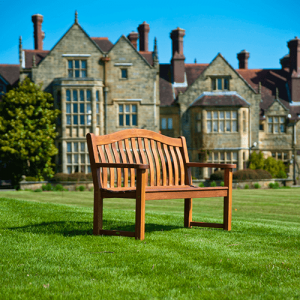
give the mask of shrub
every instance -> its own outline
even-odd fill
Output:
[[[273,188],[276,189],[280,188],[279,183],[277,182],[275,182]]]
[[[224,187],[224,182],[223,180],[220,184],[221,187]]]
[[[272,183],[269,183],[269,188],[274,188],[274,183],[270,182]]]
[[[24,189],[24,191],[34,192],[33,191],[32,189],[26,189],[28,188]]]
[[[265,161],[265,164],[264,169],[270,172],[273,178],[274,177],[278,178],[281,176],[286,176],[285,171],[285,167],[284,163],[280,160],[277,160],[272,157],[268,157]],[[287,177],[282,177],[285,178]]]
[[[260,187],[259,183],[255,183],[254,186],[255,189],[259,189],[261,186]]]
[[[39,181],[36,177],[28,176],[27,175],[25,180],[28,181]]]
[[[276,178],[287,178],[287,173],[286,175],[285,171],[281,170],[276,174]]]
[[[250,169],[246,169],[244,170],[240,170],[233,173],[233,179],[240,180],[258,179],[259,179],[259,177],[255,170]]]
[[[81,185],[75,188],[77,189],[75,190],[80,191],[84,191],[85,189],[85,187]]]
[[[58,173],[54,175],[53,180],[58,181],[68,181],[68,176],[69,174],[62,173]]]
[[[256,153],[257,152],[253,152],[250,157],[249,160],[249,168],[254,170],[257,169],[264,169],[264,164],[265,160],[262,152]]]
[[[94,191],[94,188],[92,187],[88,190],[92,192]]]
[[[57,184],[54,188],[54,191],[64,191],[64,189],[62,185],[61,184]]]
[[[258,169],[254,171],[258,174],[258,178],[261,179],[271,179],[272,177],[272,175],[266,170]]]
[[[198,186],[201,187],[205,187],[204,183],[202,182],[200,182]]]
[[[42,192],[42,189],[37,189],[35,190],[33,191],[35,192]]]
[[[249,189],[249,185],[247,183],[244,187],[244,189]]]
[[[212,181],[210,184],[211,187],[216,187],[217,185],[215,181]]]
[[[47,185],[42,185],[42,190],[45,191],[53,191],[53,186],[49,183],[45,184]]]
[[[224,171],[220,170],[222,171],[217,171],[211,174],[210,176],[210,180],[224,180]]]

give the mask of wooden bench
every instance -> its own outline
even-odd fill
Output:
[[[195,226],[221,228],[225,230],[231,230],[232,192],[232,169],[237,166],[233,164],[218,164],[189,162],[188,152],[185,137],[171,138],[152,131],[141,129],[129,129],[102,136],[96,136],[91,133],[86,134],[94,186],[94,213],[93,234],[98,235],[117,235],[134,237],[143,241],[145,232],[145,200],[172,199],[184,198],[184,227],[190,227]],[[103,208],[103,198],[131,198],[136,200],[135,232],[108,230],[102,230]],[[203,198],[205,197],[224,197],[224,212],[222,224],[197,222],[192,221],[192,198]],[[191,167],[205,167],[225,169],[224,187],[196,187],[192,185]]]

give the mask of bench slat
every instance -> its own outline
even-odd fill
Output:
[[[109,145],[108,144],[104,146],[107,158],[109,163],[113,163],[113,159],[111,153]],[[114,168],[109,168],[110,172],[110,186],[113,187],[114,187],[115,178],[114,173]]]
[[[115,143],[112,143],[112,147],[114,158],[116,163],[120,163],[120,156],[118,152],[118,148],[117,150],[116,145]],[[121,168],[117,168],[117,187],[121,187]]]
[[[161,185],[161,173],[158,157],[158,152],[156,150],[155,144],[154,140],[151,140],[151,147],[155,163],[156,179],[156,185],[159,186]]]
[[[142,138],[138,138],[138,148],[140,153],[141,159],[143,164],[148,164],[144,151],[144,148]],[[147,168],[146,173],[146,185],[148,185],[149,170]],[[150,167],[150,173],[151,171],[151,165]],[[144,142],[145,144],[145,139]],[[151,184],[151,179],[150,182]]]
[[[165,160],[161,145],[161,143],[159,142],[157,142],[157,146],[160,158],[162,170],[162,185],[164,186],[168,185],[166,184],[167,180],[166,164]]]
[[[129,163],[134,163],[133,158],[131,151],[131,148],[130,148],[128,139],[126,139],[124,140],[126,152],[128,157]],[[133,187],[135,186],[135,173],[134,169],[131,169],[130,172],[130,186]]]
[[[103,168],[102,171],[102,181],[103,185],[102,185],[105,189],[107,186],[107,168]],[[105,163],[106,161],[104,152],[102,148],[102,146],[98,146],[98,151],[100,156],[101,162]],[[100,177],[101,179],[101,176]]]
[[[179,147],[175,147],[176,153],[177,153],[180,167],[180,184],[183,185],[185,184],[185,171],[182,157]]]
[[[118,144],[120,153],[122,160],[123,163],[127,163],[127,159],[126,156],[123,146],[123,141],[118,141]],[[123,181],[124,187],[128,187],[128,169],[126,168],[125,167],[123,171],[124,173]]]
[[[173,162],[174,172],[174,185],[177,186],[178,184],[179,175],[177,174],[179,173],[178,168],[178,164],[176,156],[174,150],[173,146],[170,146],[170,151]]]
[[[173,184],[173,174],[172,163],[170,157],[168,148],[166,144],[163,144],[163,148],[165,153],[166,161],[168,168],[168,185],[172,186]]]
[[[150,168],[150,186],[154,186],[154,179],[155,171],[153,163],[153,161],[150,149],[149,148],[149,140],[146,138],[144,138],[144,141],[145,149],[149,164]]]

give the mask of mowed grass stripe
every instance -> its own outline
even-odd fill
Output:
[[[197,228],[187,229],[183,227],[183,201],[149,201],[146,205],[146,239],[142,242],[132,238],[103,236],[96,237],[92,235],[92,211],[91,206],[93,193],[65,193],[63,202],[53,193],[16,192],[11,195],[39,201],[44,203],[6,199],[0,199],[0,271],[1,299],[83,299],[213,299],[296,299],[300,297],[299,287],[300,269],[299,265],[300,255],[300,216],[290,214],[290,205],[281,206],[280,212],[271,202],[282,202],[281,196],[272,195],[268,206],[255,205],[251,197],[262,197],[266,191],[251,191],[251,195],[246,191],[234,191],[233,220],[233,231],[227,232],[219,229]],[[130,230],[134,230],[134,203],[130,200],[121,201],[113,199],[106,202],[104,213],[104,227]],[[195,220],[204,221],[218,221],[222,219],[221,199],[200,199],[194,201]],[[291,203],[296,197],[295,189],[285,191],[285,203]],[[76,199],[78,206],[64,204]],[[46,203],[49,198],[57,204]],[[116,208],[122,203],[122,209]]]

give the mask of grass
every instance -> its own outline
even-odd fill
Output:
[[[232,232],[227,232],[219,229],[197,228],[187,229],[183,227],[183,200],[150,201],[146,203],[146,237],[144,241],[137,241],[133,238],[102,236],[96,237],[92,235],[92,192],[51,192],[35,193],[27,192],[0,192],[0,239],[2,247],[0,247],[0,299],[198,299],[300,299],[299,281],[300,277],[300,197],[300,189],[274,190],[233,190],[233,213]],[[134,230],[134,200],[126,200],[110,199],[105,201],[104,220],[104,228]],[[194,199],[194,221],[222,222],[222,199]]]

